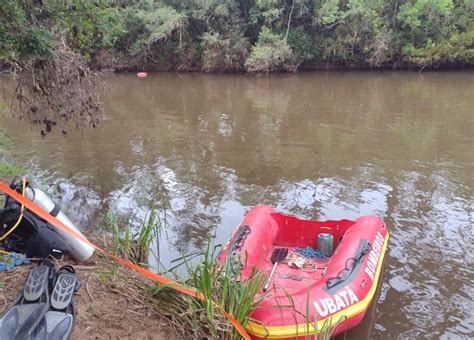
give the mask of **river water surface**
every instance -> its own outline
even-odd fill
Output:
[[[44,186],[53,185],[52,193],[59,199],[66,213],[83,228],[95,228],[108,208],[122,215],[143,215],[151,202],[169,201],[166,238],[159,243],[162,259],[165,263],[181,252],[203,248],[211,234],[220,242],[226,241],[249,207],[259,204],[268,204],[283,212],[313,219],[355,218],[364,214],[377,214],[386,221],[391,234],[380,293],[373,317],[368,317],[369,331],[363,336],[377,339],[436,338],[451,339],[472,337],[474,330],[474,211],[474,72],[417,73],[399,72],[352,72],[348,73],[307,73],[262,77],[243,75],[154,74],[142,80],[130,75],[109,75],[105,77],[105,90],[102,96],[107,122],[95,130],[82,132],[72,131],[65,137],[54,133],[42,139],[36,130],[5,115],[0,118],[0,124],[15,142],[11,158]],[[7,92],[13,85],[10,78],[2,77],[0,86]]]

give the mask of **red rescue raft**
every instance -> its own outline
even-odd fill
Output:
[[[268,292],[259,292],[257,298],[262,298],[251,314],[251,320],[246,327],[254,339],[305,339],[309,334],[312,338],[324,327],[331,326],[333,336],[359,324],[370,304],[375,294],[389,237],[389,233],[383,221],[375,216],[364,216],[355,220],[323,221],[305,220],[279,213],[269,206],[258,206],[249,211],[220,254],[219,260],[223,261],[229,256],[240,258],[243,264],[241,274],[244,279],[250,277],[253,266],[270,273],[273,266],[271,256],[278,248],[288,248],[289,254],[285,262],[277,264],[276,269],[271,277]],[[325,249],[327,256],[311,259],[299,269],[292,260],[293,256],[307,247],[316,248],[318,241],[322,244],[324,237],[330,240],[329,249]]]

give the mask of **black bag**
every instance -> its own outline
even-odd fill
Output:
[[[12,251],[21,253],[25,253],[27,257],[37,257],[44,258],[49,255],[58,256],[65,254],[69,251],[69,247],[67,243],[61,235],[57,233],[51,225],[25,208],[23,212],[23,216],[21,221],[14,231],[3,240],[3,245],[7,251]],[[5,208],[0,210],[0,236],[2,236],[12,228],[16,223],[21,214],[21,208],[20,204],[10,197],[6,197]]]

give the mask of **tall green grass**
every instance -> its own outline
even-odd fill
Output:
[[[241,265],[241,260],[237,259],[237,271],[231,267],[231,260],[219,264],[216,259],[221,246],[214,246],[209,241],[196,266],[191,259],[197,257],[196,252],[191,256],[183,256],[178,259],[179,265],[186,267],[187,277],[181,282],[186,286],[191,287],[203,294],[204,299],[199,299],[184,297],[180,300],[172,299],[174,305],[169,307],[176,309],[189,323],[187,327],[191,328],[194,337],[207,337],[219,339],[240,339],[240,336],[224,317],[223,311],[229,312],[244,328],[249,321],[251,312],[255,305],[262,297],[256,298],[257,294],[261,289],[265,281],[265,274],[253,268],[247,278],[244,279],[240,271]],[[152,291],[154,296],[159,301],[169,301],[173,292],[163,289],[162,285],[156,285]]]
[[[216,258],[221,246],[214,247],[210,241],[196,266],[191,263],[191,259],[197,257],[196,253],[178,259],[182,263],[177,264],[186,266],[189,278],[183,282],[190,287],[194,287],[205,296],[205,301],[195,301],[188,305],[194,315],[200,313],[206,317],[201,319],[201,325],[192,324],[193,329],[198,328],[204,324],[210,338],[229,339],[240,339],[240,335],[233,328],[229,328],[227,321],[222,319],[222,310],[226,311],[234,317],[245,328],[250,320],[251,312],[258,307],[259,302],[266,298],[268,293],[258,295],[267,279],[267,274],[253,267],[250,273],[246,275],[247,279],[243,279],[242,270],[246,265],[240,257],[233,258],[228,256],[223,264],[217,263]],[[313,307],[310,301],[310,289],[308,289],[304,314],[307,324],[305,331],[297,336],[303,336],[308,339],[327,340],[334,338],[338,328],[347,318],[344,314],[334,322],[332,317],[326,318],[320,329],[318,322],[318,315],[314,313],[314,320],[309,320],[309,316]],[[302,314],[296,307],[292,296],[283,287],[279,287],[286,295],[287,303],[280,304],[279,300],[274,300],[278,305],[270,307],[273,313],[277,313],[289,308],[294,310],[295,324],[299,323],[296,314]],[[217,303],[218,308],[212,302],[213,300]]]
[[[142,220],[137,220],[135,216],[121,223],[117,215],[110,210],[106,213],[103,225],[103,229],[109,233],[113,254],[119,256],[134,263],[148,266],[148,261],[152,243],[158,239],[162,230],[164,225],[159,217],[155,208],[151,207],[147,212]]]

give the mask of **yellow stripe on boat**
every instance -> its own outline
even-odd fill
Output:
[[[321,330],[325,322],[331,318],[331,327],[335,327],[339,320],[340,319],[349,319],[365,311],[368,307],[376,292],[384,258],[389,239],[389,233],[387,230],[386,239],[384,243],[376,272],[375,279],[366,297],[357,303],[347,308],[324,319],[318,321],[316,329]],[[313,323],[307,323],[282,326],[266,326],[250,321],[249,321],[246,327],[247,331],[258,337],[270,339],[275,338],[279,338],[303,336],[308,334],[314,334],[315,331]]]

